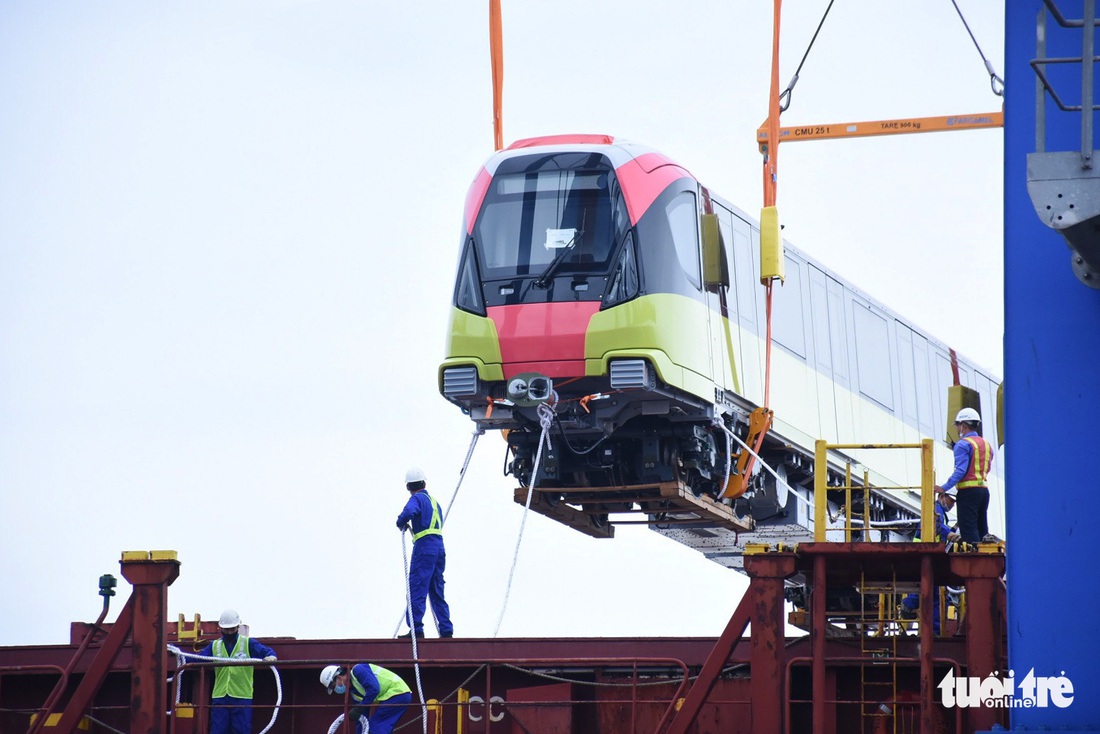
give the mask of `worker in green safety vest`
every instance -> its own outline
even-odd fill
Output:
[[[411,619],[407,617],[406,621],[410,629],[404,637],[408,637],[415,633],[418,638],[424,637],[423,620],[426,600],[430,599],[441,639],[453,637],[453,625],[451,621],[449,607],[444,596],[446,554],[442,534],[442,515],[439,503],[426,492],[426,476],[420,468],[410,468],[406,474],[406,489],[411,495],[397,519],[397,526],[401,531],[411,527],[414,542],[408,580],[411,614]]]
[[[220,666],[216,669],[212,700],[210,734],[252,734],[253,667],[249,665]],[[276,660],[275,650],[252,638],[238,634],[241,622],[237,611],[230,609],[223,612],[219,620],[219,626],[222,636],[208,644],[199,656],[239,660],[260,659],[269,663]]]
[[[369,734],[390,734],[398,721],[405,712],[412,699],[410,687],[394,672],[375,664],[361,663],[352,667],[350,671],[345,667],[334,665],[325,666],[320,675],[320,681],[329,694],[348,695],[354,704],[349,713],[349,718],[356,723],[356,732],[362,734],[357,720],[369,710],[368,728]]]

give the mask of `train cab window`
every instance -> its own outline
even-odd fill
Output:
[[[483,276],[487,279],[543,274],[554,264],[553,273],[558,275],[607,271],[613,247],[621,238],[618,234],[625,229],[625,206],[615,200],[622,200],[613,173],[609,171],[561,170],[556,169],[496,176],[490,186],[473,232]]]
[[[666,212],[678,261],[685,274],[696,289],[701,289],[701,273],[698,225],[699,216],[694,192],[686,191],[674,197],[667,206]]]

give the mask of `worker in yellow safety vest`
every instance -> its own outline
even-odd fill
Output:
[[[348,695],[355,705],[349,712],[349,720],[356,722],[356,732],[361,734],[358,718],[370,711],[368,722],[368,734],[390,734],[397,722],[405,712],[412,699],[410,687],[395,673],[378,665],[363,663],[352,666],[350,671],[344,667],[336,665],[325,666],[320,675],[320,681],[329,694]]]
[[[972,543],[982,542],[989,533],[987,514],[990,497],[987,478],[990,472],[993,458],[992,446],[976,432],[981,420],[977,411],[972,408],[963,408],[957,414],[955,424],[960,439],[954,444],[954,471],[942,486],[937,485],[934,490],[939,493],[948,493],[956,487],[958,528],[963,542]]]
[[[397,528],[403,531],[411,526],[414,542],[409,571],[409,589],[411,612],[411,619],[405,618],[410,630],[403,637],[408,637],[415,632],[418,638],[424,637],[423,621],[426,598],[430,598],[433,611],[437,620],[440,637],[449,638],[453,636],[453,626],[451,621],[449,607],[444,598],[444,574],[446,563],[446,554],[442,536],[442,515],[439,504],[426,492],[426,476],[420,468],[410,468],[406,474],[406,487],[411,496],[397,519]]]
[[[210,734],[252,734],[253,667],[249,665],[220,666],[216,669],[211,708]],[[238,634],[241,619],[236,611],[229,609],[223,612],[219,620],[219,626],[222,636],[206,646],[199,656],[237,660],[260,659],[269,663],[276,660],[275,650],[252,638]]]

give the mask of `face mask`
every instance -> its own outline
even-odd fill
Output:
[[[346,686],[342,684],[337,684],[334,688],[334,692],[339,695],[342,695],[346,693]]]

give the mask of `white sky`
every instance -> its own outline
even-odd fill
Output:
[[[403,606],[402,554],[394,520],[405,499],[404,470],[419,463],[441,503],[450,498],[473,426],[436,392],[466,189],[493,145],[486,3],[301,2],[8,2],[0,13],[0,645],[64,642],[71,622],[98,616],[98,575],[118,573],[122,550],[177,549],[183,568],[169,595],[170,612],[212,618],[234,606],[257,636],[387,637]],[[687,167],[715,191],[755,215],[762,199],[755,131],[767,114],[771,2],[505,2],[505,140],[573,131],[612,134],[657,148]],[[779,212],[789,242],[980,365],[1002,375],[1002,132],[974,131],[785,145],[780,152]],[[717,635],[746,586],[745,578],[643,528],[622,528],[614,541],[596,541],[533,514],[528,524],[502,636]],[[988,112],[999,109],[980,58],[949,1],[904,4],[849,0],[836,3],[807,62],[783,125]],[[458,636],[490,636],[498,617],[521,516],[498,435],[484,436],[447,527],[447,589]],[[787,0],[783,22],[782,85],[792,76],[828,0]],[[1003,75],[1003,8],[987,0],[958,0],[984,51]]]

